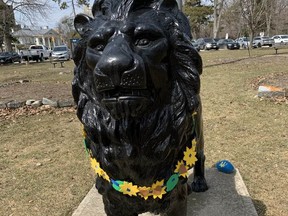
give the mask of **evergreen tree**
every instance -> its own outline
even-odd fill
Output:
[[[201,31],[201,27],[211,24],[211,20],[210,22],[211,17],[213,14],[213,7],[211,6],[207,6],[202,4],[200,0],[186,0],[183,9],[183,11],[188,18],[190,22],[192,33],[193,37],[196,38],[200,37]]]

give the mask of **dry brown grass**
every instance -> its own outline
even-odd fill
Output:
[[[274,55],[274,51],[270,49],[261,50],[252,50],[252,57],[248,59],[248,54],[246,50],[229,51],[231,50],[201,52],[204,63],[204,71],[202,77],[202,96],[206,147],[207,167],[211,167],[216,162],[221,159],[228,159],[238,168],[246,184],[260,216],[288,216],[287,196],[288,162],[288,137],[287,133],[288,123],[288,106],[284,103],[276,103],[265,100],[261,101],[254,97],[257,93],[251,85],[251,81],[259,76],[267,76],[273,72],[288,74],[288,54]],[[30,216],[47,215],[70,215],[91,187],[93,183],[93,175],[84,151],[81,135],[81,126],[73,110],[47,110],[28,115],[31,111],[22,111],[20,116],[11,118],[4,116],[4,111],[0,111],[0,138],[1,142],[0,149],[1,154],[0,163],[1,176],[0,181],[0,215]],[[0,79],[1,83],[9,80],[29,77],[34,80],[33,73],[39,74],[39,82],[52,82],[54,78],[48,72],[54,73],[54,70],[44,72],[38,68],[29,69],[30,73],[23,71],[11,75],[8,71],[11,66],[6,66],[4,73],[1,66]],[[62,80],[69,83],[71,74]],[[65,68],[72,71],[72,64]],[[288,49],[280,52],[287,53]]]
[[[15,100],[20,101],[30,99],[38,100],[44,97],[54,100],[58,100],[63,99],[72,98],[71,87],[71,83],[73,76],[73,61],[65,61],[63,69],[58,65],[55,69],[49,61],[45,61],[47,62],[39,63],[33,62],[26,66],[25,63],[19,64],[0,66],[1,73],[0,74],[0,101],[5,102],[9,102],[9,100]],[[24,80],[26,82],[21,82]]]
[[[25,215],[29,216],[56,215],[70,215],[91,187],[93,183],[93,177],[90,171],[81,138],[81,128],[74,112],[58,112],[52,112],[40,113],[27,117],[24,115],[15,119],[3,122],[0,127],[1,131],[1,145],[0,149],[1,155],[0,163],[1,177],[0,186],[1,192],[0,215]]]
[[[288,215],[287,191],[288,163],[288,137],[287,133],[288,123],[288,108],[287,104],[279,104],[270,102],[266,100],[261,101],[254,97],[257,93],[251,86],[251,80],[259,76],[266,76],[272,73],[281,73],[288,74],[288,55],[280,55],[264,56],[262,52],[269,52],[269,50],[253,50],[254,55],[262,56],[239,60],[243,58],[244,51],[240,50],[234,52],[226,51],[220,52],[224,57],[217,55],[218,57],[213,56],[213,53],[203,52],[202,56],[204,60],[205,69],[202,78],[202,96],[204,111],[204,120],[206,147],[207,165],[209,166],[221,159],[228,159],[239,169],[247,186],[256,207],[259,215],[284,216]],[[226,64],[217,65],[218,62],[225,60]],[[230,58],[228,61],[225,57],[225,53]],[[230,61],[234,63],[227,63]]]

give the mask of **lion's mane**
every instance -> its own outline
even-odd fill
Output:
[[[97,18],[86,25],[87,31],[83,34],[82,39],[79,43],[74,52],[75,69],[74,70],[74,79],[72,83],[73,96],[77,105],[77,114],[82,123],[87,134],[87,144],[90,149],[108,175],[115,179],[127,179],[142,185],[149,183],[151,184],[157,179],[165,179],[171,175],[177,161],[183,157],[183,151],[194,136],[193,131],[193,121],[192,113],[196,111],[200,104],[199,93],[200,85],[200,81],[199,77],[202,72],[202,62],[198,53],[194,48],[190,41],[190,36],[187,32],[183,32],[183,26],[188,25],[181,14],[176,15],[172,12],[166,11],[162,12],[171,19],[164,26],[170,46],[170,49],[168,58],[171,81],[171,86],[168,94],[169,102],[162,105],[151,112],[147,112],[138,118],[126,118],[117,120],[112,117],[105,107],[103,107],[98,99],[91,71],[87,65],[85,58],[85,54],[87,47],[87,41],[89,37],[93,32],[92,26],[95,27],[95,22],[101,23],[106,21],[102,19],[103,13],[99,14],[94,11],[94,14]],[[143,170],[150,179],[145,179],[141,171],[139,176],[139,170]],[[99,8],[102,4],[95,4],[100,1],[95,1],[93,8]],[[108,11],[112,15],[115,5]],[[112,164],[111,161],[118,161]],[[112,3],[107,0],[107,4]],[[105,10],[107,14],[107,5]]]

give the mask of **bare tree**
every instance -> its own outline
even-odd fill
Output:
[[[216,38],[218,37],[220,28],[222,13],[223,13],[223,9],[225,0],[213,0],[214,10],[213,17],[214,15],[213,26],[213,37]]]
[[[252,40],[256,33],[257,32],[261,30],[265,24],[265,16],[266,0],[239,0],[239,4],[241,9],[243,19],[245,20],[248,26],[249,30],[249,34],[251,42],[250,44],[252,45]]]
[[[69,44],[71,38],[74,38],[77,33],[75,30],[74,25],[73,18],[66,16],[64,16],[60,21],[57,26],[59,34],[60,34],[62,38],[65,42],[67,44]]]
[[[225,0],[223,10],[220,27],[220,36],[227,32],[232,35],[237,37],[240,36],[248,36],[253,34],[253,37],[263,31],[266,35],[272,36],[274,34],[288,34],[288,19],[287,15],[288,11],[288,1],[286,0]]]
[[[39,15],[45,17],[47,13],[48,12],[46,11],[50,9],[49,4],[48,5],[49,0],[38,1],[36,0],[0,0],[0,9],[2,13],[0,13],[1,18],[0,19],[2,26],[1,30],[3,35],[3,39],[6,51],[11,51],[12,49],[12,41],[13,39],[11,35],[11,29],[15,26],[15,22],[14,13],[16,11],[21,14],[32,23]]]
[[[275,4],[273,4],[277,1],[273,0],[266,0],[265,8],[265,12],[266,28],[266,34],[270,36],[271,32],[271,28],[272,20],[274,14],[275,8]]]
[[[277,35],[278,34],[282,33],[287,34],[288,32],[288,16],[287,18],[288,10],[288,1],[286,0],[277,0],[274,2],[275,8],[274,13],[274,17],[272,17],[272,24]]]
[[[199,19],[202,15],[199,10],[203,11],[203,6],[199,7],[192,7],[191,4],[200,1],[192,0],[186,0],[184,7],[184,11],[189,17],[193,32],[193,36],[200,37],[204,37],[205,32],[199,29],[210,29],[212,23],[213,25],[213,37],[224,37],[227,32],[231,37],[250,36],[250,40],[252,40],[254,36],[261,32],[265,32],[265,34],[271,36],[277,34],[288,34],[288,0],[209,0],[213,6],[213,11],[212,11],[214,19],[211,19],[211,15],[203,17],[209,17],[209,20],[204,20],[203,22]],[[212,36],[209,32],[207,35]]]
[[[226,1],[223,10],[221,21],[220,31],[219,35],[223,37],[227,32],[229,35],[229,37],[235,38],[246,35],[247,26],[245,22],[243,21],[241,11],[240,11],[238,2],[235,2],[231,0],[230,1]]]

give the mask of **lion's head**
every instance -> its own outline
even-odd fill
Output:
[[[110,175],[121,166],[129,167],[115,178],[130,178],[140,182],[145,180],[137,176],[138,166],[151,164],[162,166],[167,163],[172,167],[186,144],[190,140],[193,126],[191,114],[199,107],[200,74],[202,70],[202,63],[201,58],[190,42],[191,36],[188,21],[178,9],[175,0],[151,0],[144,1],[96,0],[93,6],[93,18],[83,15],[78,15],[75,19],[75,27],[80,34],[82,38],[74,53],[75,69],[75,76],[73,82],[73,95],[77,105],[78,116],[84,125],[88,141],[95,157],[99,158],[101,164]],[[151,176],[167,175],[156,169],[148,171]],[[149,181],[153,182],[153,177]]]

